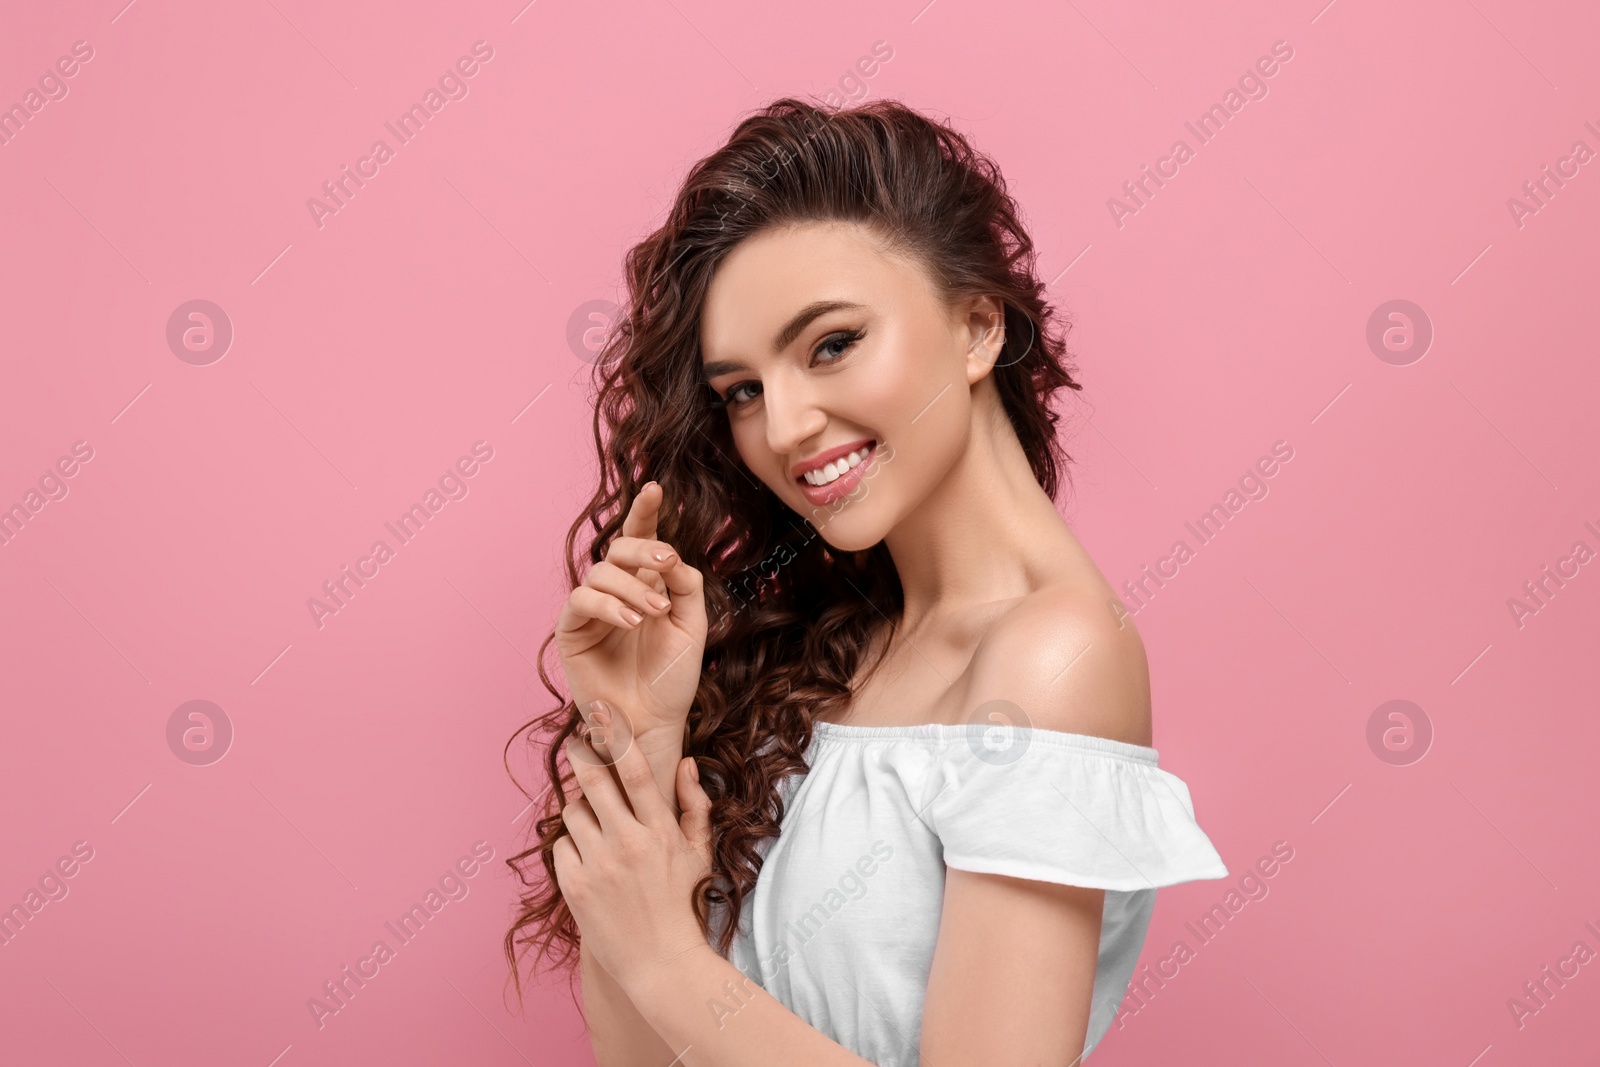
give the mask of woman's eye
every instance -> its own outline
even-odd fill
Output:
[[[726,393],[714,401],[715,406],[724,408],[741,406],[760,395],[760,382],[741,382],[729,388]],[[746,394],[745,390],[754,390]]]
[[[814,356],[818,356],[825,353],[832,357],[823,362],[833,362],[842,357],[847,349],[866,335],[864,331],[846,331],[834,335],[829,338],[815,351]]]
[[[812,358],[826,364],[830,364],[842,358],[849,348],[866,336],[865,330],[851,330],[837,333],[829,337],[814,351]],[[763,390],[759,381],[748,381],[734,384],[723,394],[714,396],[712,403],[714,407],[721,409],[742,407],[760,396]]]

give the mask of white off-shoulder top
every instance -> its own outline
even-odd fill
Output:
[[[786,803],[780,836],[762,842],[763,865],[728,955],[736,967],[810,1025],[879,1067],[917,1067],[924,997],[938,931],[947,867],[1107,890],[1084,1056],[1102,1039],[1118,1011],[1143,944],[1158,886],[1229,876],[1222,860],[1197,822],[1188,788],[1180,778],[1158,768],[1156,749],[1097,737],[1032,728],[973,724],[866,727],[817,722],[805,757],[810,771],[785,777],[778,787]],[[725,1004],[709,1005],[718,1018],[735,1013],[743,1002],[732,989]],[[712,937],[726,922],[725,909],[713,909]]]

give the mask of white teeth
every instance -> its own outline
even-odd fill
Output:
[[[846,472],[860,465],[866,457],[871,448],[864,448],[852,452],[816,470],[806,472],[803,477],[809,484],[820,487],[836,480]]]

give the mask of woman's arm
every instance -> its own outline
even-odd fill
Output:
[[[580,941],[580,970],[585,1016],[597,1067],[634,1067],[638,1065],[665,1067],[672,1062],[675,1054],[639,1012],[618,982],[595,959],[587,944]],[[674,818],[679,816],[675,783],[677,769],[682,757],[682,734],[674,731],[671,737],[639,737],[634,741],[646,755],[658,787],[671,806]]]
[[[582,793],[562,809],[568,832],[553,845],[558,881],[582,935],[586,976],[609,1014],[591,1019],[597,1056],[620,1057],[601,1061],[648,1067],[749,1067],[873,1067],[801,1020],[719,954],[706,939],[690,907],[689,892],[711,868],[710,799],[697,780],[694,761],[680,760],[673,793],[680,803],[669,806],[645,745],[629,745],[609,767],[584,739],[574,737],[566,748]],[[596,972],[609,973],[625,999],[668,1047],[666,1056],[653,1059],[647,1039]],[[595,719],[603,737],[613,709],[596,708]],[[620,1022],[619,1032],[601,1029]]]
[[[948,868],[939,932],[926,993],[920,1048],[927,1063],[950,1067],[995,1063],[1076,1065],[1081,1059],[1087,1035],[1104,900],[1104,891]]]
[[[707,944],[664,964],[625,977],[623,986],[641,1014],[680,1059],[662,1061],[657,1067],[680,1064],[687,1067],[833,1067],[874,1067],[867,1061],[821,1033],[793,1013]],[[939,1067],[962,1067],[964,1060],[938,1060]]]
[[[672,1062],[674,1054],[663,1039],[640,1014],[620,985],[595,959],[586,946],[580,946],[581,974],[584,1010],[596,1064],[600,1067],[634,1067],[639,1064],[665,1067]]]
[[[939,932],[925,996],[921,1051],[931,1064],[1026,1063],[1078,1064],[1086,1042],[1104,907],[1104,889],[947,868]],[[1019,607],[987,636],[973,656],[971,706],[1002,699],[1022,710],[1036,728],[1097,736],[1137,745],[1151,744],[1151,718],[1147,661],[1138,630],[1091,598],[1066,599],[1044,594]]]
[[[920,1046],[926,1062],[940,1067],[977,1067],[1000,1063],[1079,1063],[1085,1044],[1103,904],[1103,891],[950,869],[937,945],[925,1002]],[[871,1064],[801,1020],[708,945],[674,961],[627,978],[626,993],[648,1026],[672,1049],[664,1058],[599,1062],[695,1067],[859,1067]]]
[[[1103,890],[948,869],[939,932],[926,993],[920,1043],[925,1062],[941,1067],[985,1067],[998,1063],[1078,1064],[1085,1044],[1096,968],[1104,897]],[[672,1052],[660,1063],[690,1067],[859,1067],[869,1063],[800,1019],[707,944],[652,964],[643,962],[620,976],[619,983],[648,1026],[664,1040]]]

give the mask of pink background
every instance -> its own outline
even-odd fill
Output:
[[[1152,660],[1158,746],[1235,877],[1162,891],[1144,957],[1152,965],[1279,840],[1295,857],[1144,1006],[1129,1002],[1094,1063],[1566,1064],[1594,1055],[1600,964],[1588,964],[1519,1028],[1506,1002],[1600,927],[1595,703],[1600,566],[1590,562],[1519,628],[1507,603],[1580,540],[1600,550],[1593,321],[1600,162],[1589,162],[1520,227],[1506,201],[1600,126],[1599,18],[1582,3],[1192,5],[900,3],[582,3],[97,2],[14,6],[0,39],[0,104],[10,105],[82,39],[94,54],[0,151],[0,193],[10,207],[0,268],[0,507],[19,503],[79,440],[94,454],[0,551],[3,646],[0,904],[17,903],[80,840],[94,855],[0,952],[0,1059],[23,1064],[586,1064],[589,1046],[564,986],[538,988],[513,1012],[500,953],[525,802],[500,768],[501,744],[545,699],[530,666],[560,598],[560,540],[591,480],[585,364],[565,339],[575,309],[619,295],[622,253],[658,223],[684,172],[748,111],[783,93],[896,97],[951,119],[999,161],[1024,206],[1087,382],[1070,419],[1077,489],[1063,510],[1114,585],[1140,576],[1278,440],[1294,458],[1136,614]],[[306,1003],[480,840],[495,859],[320,1030]],[[494,49],[467,87],[320,229],[305,205],[397,117],[480,39]],[[320,629],[306,605],[479,440],[494,450],[466,488]],[[220,305],[235,331],[224,357],[201,367],[177,358],[165,339],[169,317],[196,298]],[[1393,366],[1367,346],[1368,316],[1394,298],[1420,305],[1436,333],[1422,359]],[[166,740],[173,710],[197,698],[221,706],[236,733],[224,760],[185,764]],[[1392,766],[1366,740],[1373,710],[1394,698],[1415,702],[1435,732],[1425,759]],[[1294,55],[1207,145],[1184,130],[1280,39]],[[1119,228],[1106,202],[1182,137],[1196,155]],[[880,40],[894,52],[869,78],[849,74]]]

